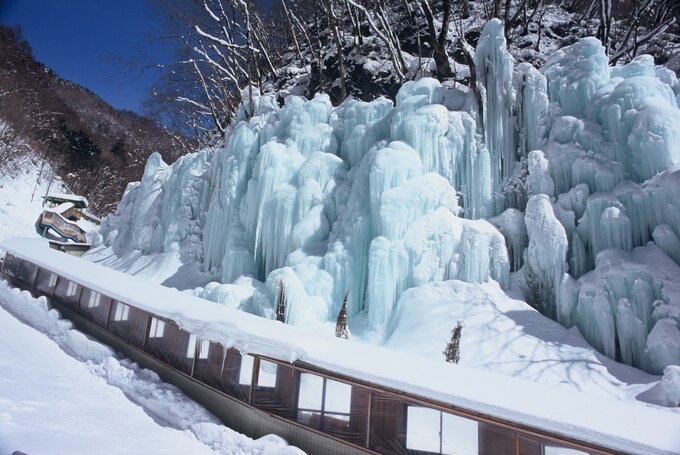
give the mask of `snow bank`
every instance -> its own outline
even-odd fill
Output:
[[[234,454],[301,454],[300,450],[287,445],[281,438],[270,435],[255,441],[220,424],[217,419],[174,387],[162,382],[154,372],[142,369],[126,360],[119,360],[111,349],[74,330],[70,322],[61,319],[57,310],[50,309],[44,297],[35,299],[28,293],[10,287],[4,280],[0,280],[0,319],[4,347],[0,362],[5,372],[0,379],[0,398],[4,412],[0,413],[0,450],[11,452],[18,449],[26,453],[119,453],[128,451],[160,454],[172,452]],[[28,324],[23,325],[11,315]]]

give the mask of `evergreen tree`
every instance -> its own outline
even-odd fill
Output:
[[[285,290],[282,283],[279,286],[279,292],[277,301],[276,318],[279,321],[285,323],[286,315],[285,294]]]
[[[346,339],[350,338],[350,333],[347,324],[347,308],[348,294],[346,293],[344,297],[343,304],[337,319],[335,335],[339,338]]]
[[[446,349],[444,352],[447,362],[453,363],[457,364],[460,360],[460,341],[462,329],[464,326],[463,321],[458,320],[456,327],[453,330],[451,339],[447,345]]]

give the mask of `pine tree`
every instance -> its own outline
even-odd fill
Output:
[[[457,321],[457,326],[453,330],[451,339],[447,345],[446,349],[444,352],[447,362],[453,363],[457,364],[460,360],[460,341],[462,329],[464,326],[463,321]]]
[[[286,315],[285,292],[285,290],[282,283],[279,286],[279,292],[277,301],[276,318],[279,321],[285,323]]]
[[[342,307],[339,314],[337,319],[335,335],[339,338],[346,339],[350,338],[350,333],[347,324],[347,306],[348,294],[345,294]]]

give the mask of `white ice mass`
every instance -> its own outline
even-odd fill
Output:
[[[195,289],[194,293],[272,319],[279,287],[285,288],[288,324],[311,325],[336,320],[344,295],[348,293],[350,323],[364,324],[374,339],[383,340],[413,308],[400,308],[418,296],[407,290],[453,280],[476,284],[495,280],[504,290],[517,284],[528,303],[567,327],[577,326],[585,339],[603,354],[655,374],[680,361],[680,112],[678,102],[680,84],[673,73],[655,67],[651,58],[642,56],[625,66],[611,68],[599,40],[589,37],[555,53],[540,71],[527,64],[517,65],[507,51],[501,22],[493,19],[484,29],[475,56],[478,90],[445,87],[429,78],[403,84],[394,104],[383,97],[369,103],[349,99],[336,108],[323,93],[310,100],[290,95],[281,108],[272,95],[253,96],[254,116],[244,108],[217,147],[186,156],[169,167],[156,154],[149,160],[142,182],[130,186],[116,212],[101,224],[102,245],[89,256],[110,265],[137,263],[137,270],[160,255],[175,257],[175,277],[165,269],[157,272],[170,285]],[[445,105],[452,95],[469,97],[463,111],[452,111]],[[454,305],[477,305],[473,299]]]

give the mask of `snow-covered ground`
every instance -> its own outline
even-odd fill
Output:
[[[273,434],[255,441],[220,424],[216,418],[173,386],[163,383],[156,374],[118,357],[112,350],[71,328],[71,323],[61,319],[57,310],[50,310],[44,298],[35,299],[28,292],[21,292],[0,278],[0,395],[0,455],[20,451],[30,454],[86,454],[101,453],[158,454],[177,453],[206,454],[262,454],[292,455],[303,453]],[[27,161],[19,174],[0,178],[0,240],[17,236],[40,237],[35,229],[35,222],[42,209],[40,196],[45,194],[47,182],[37,186],[38,169]]]

